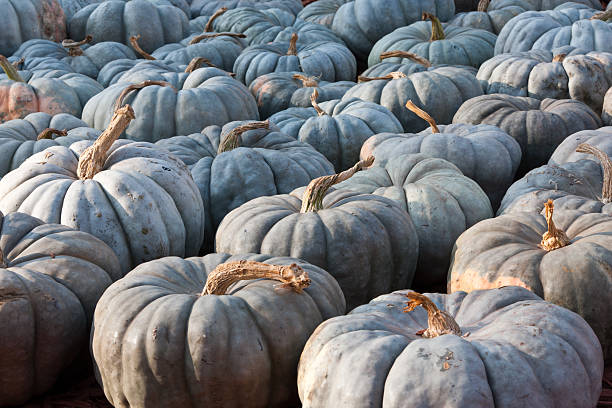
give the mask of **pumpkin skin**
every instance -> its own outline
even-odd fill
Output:
[[[0,17],[0,27],[2,27],[2,36],[0,36],[0,54],[7,55],[11,55],[24,42],[30,39],[37,38],[44,38],[56,41],[62,41],[66,36],[66,24],[64,12],[57,0],[0,0],[0,10],[4,11]]]
[[[605,152],[608,156],[612,156],[612,143],[610,143],[610,136],[612,132],[612,127],[603,127],[593,130],[588,130],[577,132],[568,137],[558,146],[550,157],[548,164],[555,165],[559,165],[586,159],[594,161],[598,164],[600,163],[596,157],[590,154],[576,152],[578,145],[585,143],[595,147]]]
[[[393,72],[400,72],[409,75],[416,72],[422,72],[434,69],[441,66],[431,67],[427,67],[421,64],[402,58],[389,58],[368,68],[362,72],[361,76],[368,77],[377,77],[384,76]],[[468,72],[475,76],[478,71],[476,68],[465,66],[457,66],[454,68],[460,68],[467,72]],[[392,62],[397,61],[399,62]]]
[[[370,169],[358,173],[336,186],[341,189],[346,189],[365,194],[374,194],[389,198],[395,202],[408,213],[414,224],[419,238],[419,257],[413,287],[429,287],[440,285],[444,286],[450,261],[450,256],[455,240],[468,228],[480,221],[492,217],[493,213],[489,199],[476,182],[464,176],[457,167],[443,159],[429,157],[423,154],[398,155],[386,161],[378,160]]]
[[[601,116],[603,124],[607,126],[612,125],[612,92],[610,87],[604,96],[604,99],[602,107],[602,112]]]
[[[498,94],[490,94],[477,97],[467,101],[460,107],[453,119],[453,123],[490,124],[499,127],[517,140],[522,150],[522,156],[521,165],[518,171],[519,175],[523,175],[528,171],[545,163],[558,145],[568,136],[576,132],[587,129],[595,129],[601,126],[601,121],[598,115],[583,103],[575,100],[555,100],[547,98],[541,101],[533,98]]]
[[[92,234],[108,244],[118,256],[124,273],[143,262],[168,255],[189,256],[197,254],[204,236],[204,210],[200,196],[188,170],[181,161],[164,150],[148,143],[137,143],[123,140],[114,142],[108,153],[102,169],[93,179],[80,180],[76,173],[80,154],[94,142],[90,141],[76,142],[69,147],[54,146],[32,156],[0,180],[0,211],[7,213],[18,211],[27,213],[48,222],[60,223]]]
[[[354,97],[379,104],[385,107],[395,115],[402,125],[405,132],[419,132],[427,127],[427,123],[404,107],[407,100],[413,100],[418,107],[430,113],[438,124],[450,124],[454,114],[464,101],[482,94],[482,87],[471,72],[456,67],[438,67],[431,68],[426,71],[413,73],[403,78],[388,80],[376,80],[360,83],[351,89],[344,95],[343,100]]]
[[[375,134],[387,132],[402,132],[402,126],[392,113],[382,106],[369,102],[365,102],[356,98],[344,100],[336,100],[320,103],[320,108],[324,114],[318,114],[315,108],[290,108],[272,115],[269,120],[279,126],[280,130],[295,139],[309,144],[326,157],[333,165],[337,173],[352,167],[358,161],[361,147],[366,140]]]
[[[250,130],[241,134],[238,148],[218,154],[219,144],[233,129],[250,122],[231,122],[222,127],[212,126],[205,128],[202,132],[186,136],[178,136],[160,141],[156,144],[169,150],[172,154],[181,159],[189,168],[201,195],[205,207],[207,232],[204,245],[205,249],[212,247],[216,230],[224,217],[232,210],[254,198],[266,195],[285,194],[296,188],[307,184],[316,177],[333,174],[333,166],[324,156],[309,145],[299,141],[281,132],[279,128],[272,124],[266,129]]]
[[[191,3],[192,15],[195,16],[209,16],[222,7],[227,7],[230,11],[239,8],[251,8],[263,10],[270,9],[279,9],[295,16],[302,8],[301,2],[297,0],[195,0]]]
[[[298,387],[303,406],[324,408],[337,406],[364,407],[493,407],[505,408],[528,407],[594,407],[599,397],[603,367],[601,349],[593,332],[582,318],[570,311],[544,301],[525,289],[512,286],[498,289],[427,295],[437,306],[450,313],[468,336],[462,337],[452,334],[431,338],[423,338],[414,334],[428,325],[427,313],[421,308],[403,314],[408,289],[381,296],[343,316],[327,320],[318,327],[307,343],[300,359],[298,375]]]
[[[157,6],[146,0],[132,0],[127,2],[114,0],[90,5],[82,9],[74,15],[70,23],[70,38],[76,41],[82,40],[88,35],[93,35],[93,44],[110,40],[128,45],[131,36],[141,35],[139,44],[143,50],[150,53],[167,43],[176,43],[189,35],[189,25],[187,16],[178,8],[166,5]]]
[[[95,140],[102,132],[87,127],[86,123],[69,114],[59,114],[54,116],[41,112],[29,114],[23,119],[17,119],[0,124],[0,178],[10,171],[16,169],[21,163],[34,154],[56,145],[68,146],[77,141],[84,140]],[[47,128],[62,130],[67,130],[67,136],[58,136],[48,139],[37,140],[37,136]]]
[[[4,259],[4,265],[0,266],[0,323],[3,329],[0,338],[0,374],[2,378],[2,386],[0,390],[0,402],[2,406],[21,405],[34,396],[48,391],[66,368],[87,348],[89,331],[95,305],[106,288],[114,281],[123,276],[118,259],[109,247],[91,235],[57,224],[46,224],[40,220],[22,213],[12,213],[4,216],[0,212],[0,249]]]
[[[125,137],[133,140],[153,142],[180,134],[189,134],[200,131],[207,126],[224,124],[234,120],[258,119],[259,115],[256,102],[246,87],[229,76],[227,72],[213,68],[200,68],[188,75],[185,80],[174,84],[178,92],[171,88],[154,85],[130,93],[124,101],[132,106],[136,114],[136,118],[126,130]],[[84,108],[82,118],[90,127],[102,129],[107,127],[112,117],[116,101],[121,93],[129,84],[124,81],[111,86],[90,100]]]
[[[295,406],[297,402],[296,378],[299,355],[309,336],[321,321],[344,313],[345,305],[341,290],[333,278],[322,269],[297,259],[254,254],[231,255],[214,253],[202,257],[184,259],[168,257],[141,265],[108,289],[98,304],[92,336],[92,352],[96,366],[96,373],[108,400],[116,407],[143,407],[151,405],[191,407],[212,406],[235,407],[268,407]],[[286,289],[276,290],[278,282],[268,279],[236,282],[225,295],[201,295],[208,276],[218,264],[245,259],[279,265],[297,264],[308,273],[312,283],[300,294]]]
[[[413,279],[418,253],[418,237],[413,223],[406,212],[391,200],[375,195],[367,195],[345,190],[330,190],[323,199],[323,209],[316,212],[300,213],[304,188],[299,188],[288,194],[256,198],[235,209],[224,218],[216,232],[216,252],[242,253],[249,248],[258,248],[261,252],[277,256],[290,256],[302,259],[327,270],[338,282],[345,296],[348,310],[366,302],[373,297],[392,289],[410,285]]]
[[[154,51],[151,56],[158,60],[163,60],[167,62],[182,65],[188,65],[194,58],[203,57],[210,61],[213,65],[227,71],[231,71],[237,58],[246,47],[246,42],[242,39],[222,36],[203,40],[198,43],[189,45],[189,41],[178,43],[167,44]]]
[[[555,210],[554,222],[570,239],[570,245],[548,252],[539,246],[543,233],[547,231],[547,224],[544,216],[536,213],[524,212],[509,214],[480,222],[461,235],[457,241],[453,253],[453,260],[448,277],[448,292],[494,288],[506,285],[515,285],[525,287],[545,299],[580,314],[591,326],[601,342],[605,358],[610,359],[612,351],[612,325],[605,314],[612,300],[612,277],[609,273],[609,266],[612,256],[609,250],[612,244],[612,220],[608,215],[569,210]]]
[[[58,0],[58,1],[62,8],[66,17],[67,22],[69,22],[74,14],[84,7],[94,3],[99,2],[99,0]]]
[[[372,136],[363,145],[360,154],[361,159],[371,156],[375,157],[377,161],[386,161],[400,155],[421,153],[446,160],[458,167],[464,175],[476,181],[490,199],[493,208],[497,208],[508,187],[512,184],[521,159],[520,145],[508,134],[495,126],[483,125],[454,124],[445,126],[438,126],[440,133],[433,133],[429,128],[417,134],[398,134],[384,133]]]
[[[445,38],[440,40],[431,41],[432,33],[432,24],[427,21],[418,21],[407,26],[398,28],[377,41],[369,54],[368,61],[368,66],[372,66],[380,62],[380,56],[382,52],[399,50],[414,53],[425,58],[435,65],[447,64],[472,66],[477,68],[484,62],[494,56],[493,54],[497,36],[485,30],[462,27],[446,24],[442,24]]]
[[[330,28],[332,27],[333,19],[338,9],[344,4],[353,0],[319,0],[309,4],[302,10],[298,13],[297,18],[310,22],[319,24]]]
[[[190,74],[184,72],[186,67],[182,65],[173,64],[166,61],[137,59],[139,60],[122,59],[113,61],[105,66],[100,72],[96,80],[106,88],[119,82],[139,83],[145,80],[156,80],[169,82],[176,88],[180,88]],[[216,73],[221,73],[221,70],[217,70]],[[225,72],[224,75],[229,75]]]

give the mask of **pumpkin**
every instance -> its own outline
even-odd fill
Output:
[[[612,125],[612,94],[611,87],[605,92],[602,108],[601,118],[603,123],[607,126]]]
[[[297,18],[310,22],[319,24],[331,28],[333,21],[333,19],[338,9],[344,4],[353,0],[318,0],[309,4],[297,14]]]
[[[599,165],[602,157],[596,156],[589,152],[577,152],[578,145],[585,143],[604,151],[608,156],[612,156],[612,147],[610,135],[612,131],[612,127],[603,127],[593,130],[587,130],[574,133],[565,139],[555,150],[550,157],[549,164],[555,164],[559,165],[585,159],[593,160]]]
[[[523,97],[500,94],[491,94],[473,98],[465,102],[458,110],[453,119],[453,123],[490,124],[498,126],[505,131],[517,141],[521,147],[522,153],[521,165],[518,171],[519,175],[524,175],[527,171],[546,163],[554,149],[568,136],[576,132],[587,129],[594,129],[601,126],[601,121],[598,115],[582,102],[570,99],[564,100],[557,100],[546,98],[542,100],[527,97]]]
[[[137,83],[146,80],[167,81],[175,87],[179,87],[185,81],[189,74],[186,70],[184,65],[173,64],[162,60],[147,60],[139,59],[135,60],[125,59],[121,59],[110,62],[100,72],[96,80],[106,88],[119,82],[132,82]]]
[[[482,87],[471,72],[460,68],[452,67],[438,67],[407,75],[393,72],[381,77],[359,77],[360,83],[351,89],[344,95],[343,99],[356,98],[376,103],[385,107],[395,115],[402,125],[405,132],[417,132],[426,128],[426,122],[404,107],[406,100],[413,100],[420,109],[430,112],[437,123],[446,124],[451,123],[454,114],[464,101],[482,94]]]
[[[435,65],[443,64],[472,66],[477,68],[485,61],[493,57],[496,36],[489,31],[450,25],[443,25],[437,17],[424,11],[422,20],[431,20],[431,24],[426,21],[421,21],[399,28],[388,34],[376,42],[368,57],[368,65],[372,66],[380,62],[381,54],[391,51],[403,51],[413,53],[425,58],[431,63]]]
[[[527,52],[500,54],[482,64],[476,77],[482,82],[486,93],[501,93],[519,96],[527,96],[539,99],[551,98],[556,99],[574,99],[584,102],[596,112],[601,111],[605,94],[612,82],[612,53],[592,52],[568,56],[563,53],[552,52],[544,50],[533,50]]]
[[[16,169],[21,163],[34,154],[56,145],[68,146],[79,140],[95,140],[102,132],[87,127],[86,123],[69,114],[58,114],[54,116],[41,112],[30,114],[23,119],[16,119],[0,124],[0,178],[10,171]]]
[[[350,169],[339,174],[321,177],[310,182],[307,188],[299,188],[289,194],[256,198],[231,211],[221,222],[216,235],[216,252],[241,253],[256,248],[262,253],[278,256],[290,256],[302,259],[327,270],[338,282],[344,294],[349,310],[386,291],[410,285],[413,279],[418,253],[418,237],[413,223],[406,212],[391,200],[377,195],[361,194],[347,190],[326,191],[334,184],[343,181],[359,170],[372,164],[373,157],[358,163]]]
[[[298,71],[310,76],[316,76],[322,80],[331,82],[340,81],[352,81],[356,76],[357,67],[355,58],[345,46],[334,42],[317,42],[306,45],[298,43],[298,35],[294,33],[289,43],[284,42],[272,43],[247,47],[236,60],[233,69],[237,79],[249,86],[257,77],[274,72],[289,72]]]
[[[157,6],[172,6],[178,8],[185,13],[188,18],[191,18],[191,11],[190,4],[193,0],[146,0]],[[122,1],[132,1],[130,0],[119,0]]]
[[[54,146],[32,156],[0,180],[0,211],[7,213],[18,211],[27,213],[46,222],[60,223],[92,234],[108,244],[118,256],[124,273],[140,263],[167,255],[188,256],[197,254],[204,236],[204,210],[200,196],[188,170],[180,160],[151,144],[125,141],[115,142],[134,117],[133,109],[127,105],[118,109],[109,126],[95,142],[85,141],[74,143],[70,147]]]
[[[390,74],[393,72],[399,72],[408,75],[417,72],[426,71],[433,67],[432,63],[428,60],[416,54],[404,51],[395,50],[385,52],[380,55],[381,62],[374,64],[362,72],[361,77],[382,77]],[[456,68],[460,68],[470,73],[475,76],[478,71],[477,68],[465,66],[456,66]]]
[[[211,15],[217,10],[222,7],[232,10],[239,8],[252,8],[261,10],[272,9],[278,9],[294,16],[302,9],[302,5],[300,1],[296,0],[194,0],[191,2],[192,16],[206,16]]]
[[[232,210],[254,198],[269,195],[290,193],[293,189],[306,185],[314,178],[333,173],[333,166],[324,156],[309,145],[299,141],[281,132],[279,128],[268,122],[230,122],[222,127],[216,126],[207,127],[200,133],[161,140],[156,144],[167,149],[189,167],[200,192],[205,207],[207,232],[204,245],[205,250],[213,247],[214,234],[223,218]]]
[[[96,81],[82,75],[56,71],[50,71],[38,77],[34,77],[26,83],[15,69],[4,56],[0,55],[0,66],[6,73],[6,80],[0,76],[0,123],[10,120],[22,118],[33,112],[45,112],[51,114],[68,113],[76,116],[80,116],[84,105],[91,97],[104,89]]]
[[[356,408],[429,407],[543,407],[586,408],[595,406],[600,395],[603,364],[601,349],[589,325],[575,313],[544,301],[534,294],[520,287],[511,286],[502,288],[449,294],[420,294],[406,289],[381,296],[343,316],[330,319],[321,324],[307,342],[299,362],[298,389],[303,408],[348,406]]]
[[[109,125],[116,104],[128,103],[133,106],[138,115],[136,120],[127,128],[125,137],[134,140],[153,142],[180,134],[189,134],[200,131],[207,126],[226,123],[235,120],[258,119],[259,115],[256,102],[246,87],[230,77],[226,72],[212,68],[199,68],[175,85],[176,89],[164,82],[148,81],[138,84],[121,82],[109,87],[89,101],[85,107],[82,118],[90,127],[102,129]]]
[[[580,314],[590,325],[600,341],[606,359],[612,358],[612,324],[606,313],[612,300],[612,277],[608,271],[612,255],[608,249],[612,244],[612,218],[605,214],[589,213],[573,210],[558,210],[553,213],[554,205],[551,199],[545,205],[545,214],[522,212],[508,214],[480,222],[462,234],[456,242],[448,278],[448,292],[494,288],[506,285],[515,285],[525,287],[547,300]]]
[[[25,214],[17,212],[0,216],[0,324],[2,328],[0,336],[0,373],[2,380],[0,391],[0,406],[21,405],[34,396],[48,391],[62,373],[87,349],[90,326],[96,303],[106,288],[122,275],[118,259],[110,248],[92,235],[57,224],[47,224],[40,220]]]
[[[312,108],[290,108],[272,115],[269,120],[279,126],[281,131],[296,139],[309,144],[326,157],[333,165],[337,172],[348,169],[359,160],[360,149],[364,142],[372,135],[386,132],[396,133],[402,131],[402,126],[392,113],[382,106],[355,98],[344,100],[334,100],[322,103],[319,107],[317,102],[318,92],[315,87],[311,97]]]
[[[78,11],[73,17],[70,23],[69,34],[72,39],[78,41],[85,39],[87,35],[91,35],[94,43],[109,41],[119,42],[127,45],[132,36],[141,35],[140,44],[143,50],[150,53],[167,43],[175,43],[189,35],[188,17],[179,9],[173,6],[165,5],[157,6],[146,0],[132,0],[127,2],[115,0],[105,1],[106,2],[92,4]]]
[[[359,60],[366,60],[372,48],[376,42],[399,27],[406,26],[421,19],[422,13],[427,12],[438,17],[442,21],[447,21],[454,15],[455,7],[453,0],[442,0],[438,1],[426,0],[390,0],[385,2],[383,8],[378,0],[355,0],[344,3],[336,12],[332,23],[332,29],[345,41],[349,48]]]
[[[315,89],[318,93],[318,100],[323,102],[336,99],[340,99],[356,83],[349,81],[342,81],[334,82],[320,81],[314,77],[310,77],[298,72],[274,72],[269,74],[263,75],[257,78],[250,84],[249,89],[255,98],[258,106],[261,119],[265,119],[276,113],[292,107],[301,107],[305,108],[311,106],[310,96]]]
[[[297,405],[297,366],[300,353],[309,336],[321,321],[344,313],[345,305],[342,293],[334,279],[322,269],[298,259],[253,254],[231,255],[215,253],[201,258],[187,258],[167,257],[141,265],[108,289],[97,306],[92,337],[92,350],[98,379],[108,400],[116,407],[143,407],[153,405],[183,407],[218,406],[229,407],[277,407]]]
[[[37,38],[44,38],[56,41],[60,41],[66,38],[66,24],[64,12],[57,0],[0,0],[0,8],[3,12],[0,17],[0,27],[2,27],[2,34],[0,37],[0,54],[11,55],[24,42],[30,39]]]
[[[67,22],[69,22],[74,14],[84,7],[94,3],[99,2],[99,0],[58,0],[59,3],[65,14]]]

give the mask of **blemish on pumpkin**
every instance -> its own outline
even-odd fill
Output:
[[[143,227],[142,230],[141,230],[144,235],[148,234],[149,230],[148,229]]]
[[[95,215],[99,218],[102,217],[102,213],[100,212],[99,212]]]
[[[155,341],[157,338],[157,336],[158,332],[157,327],[155,327],[152,332],[152,336]]]
[[[450,369],[452,367],[449,362],[450,360],[454,360],[454,354],[451,350],[447,349],[445,353],[441,356],[439,356],[439,359],[437,363],[441,367],[440,371],[446,371]]]
[[[467,269],[456,278],[451,280],[449,283],[449,293],[460,291],[470,292],[475,290],[488,289],[496,289],[505,286],[518,286],[533,291],[532,287],[517,277],[511,276],[504,276],[498,277],[495,281],[491,281],[481,276],[481,271],[471,269]]]

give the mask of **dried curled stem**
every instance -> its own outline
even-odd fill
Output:
[[[122,106],[125,98],[129,93],[135,90],[139,90],[149,86],[157,85],[158,86],[169,87],[176,91],[174,87],[170,83],[163,81],[159,81],[147,80],[137,84],[132,84],[126,87],[121,93],[117,99],[114,109],[116,111]]]
[[[0,247],[0,269],[4,269],[8,266],[4,258],[4,255],[2,250]],[[0,216],[2,216],[2,214],[0,211]],[[0,219],[1,221],[1,217]]]
[[[321,108],[320,107],[317,102],[318,96],[319,96],[318,89],[315,88],[312,93],[310,97],[311,103],[313,107],[316,111],[318,115],[319,116],[323,116],[328,114]]]
[[[205,33],[195,36],[189,43],[189,45],[197,44],[198,43],[205,39],[214,38],[225,36],[225,37],[240,38],[246,38],[246,34],[236,33],[227,32],[224,32],[220,33]]]
[[[553,57],[552,62],[563,62],[567,55],[568,54],[560,53],[562,54],[558,54]]]
[[[11,63],[12,66],[17,70],[19,70],[19,68],[25,61],[25,57],[21,57],[20,59]]]
[[[97,140],[80,155],[77,168],[77,176],[82,180],[91,179],[103,168],[107,157],[107,153],[111,146],[128,126],[131,121],[135,118],[133,110],[130,105],[126,105],[116,110],[107,129],[99,136]]]
[[[432,33],[430,38],[430,42],[441,40],[445,39],[445,35],[444,32],[443,27],[439,19],[434,15],[430,13],[424,12],[422,15],[422,20],[430,20],[432,24]]]
[[[550,198],[545,204],[545,216],[548,228],[547,232],[544,233],[540,245],[541,248],[549,252],[566,246],[570,244],[570,241],[565,232],[557,228],[554,223],[552,217],[553,217],[554,207],[553,201]]]
[[[189,64],[186,68],[184,72],[189,73],[190,73],[202,67],[203,63],[210,67],[217,68],[219,68],[218,67],[205,57],[196,57],[191,60]]]
[[[68,49],[69,56],[79,56],[83,54],[81,46],[92,42],[94,37],[91,35],[87,35],[83,40],[76,42],[71,39],[66,39],[61,42],[63,47]]]
[[[64,129],[65,130],[60,130],[52,128],[46,128],[37,136],[37,140],[48,139],[53,139],[52,135],[54,134],[60,136],[66,136],[68,132]]]
[[[286,55],[297,55],[297,47],[298,35],[297,33],[293,33],[290,41],[289,48]]]
[[[404,105],[412,112],[421,118],[427,121],[432,129],[432,133],[440,133],[439,128],[438,128],[434,118],[432,117],[426,112],[418,107],[410,100]]]
[[[477,11],[482,12],[486,12],[488,11],[488,7],[490,3],[490,0],[480,0],[477,6]]]
[[[17,70],[8,60],[4,55],[0,55],[0,67],[5,73],[9,79],[18,82],[25,82],[20,76]]]
[[[220,144],[218,150],[218,154],[232,150],[239,147],[239,142],[241,134],[247,131],[259,129],[269,129],[269,122],[267,119],[266,121],[260,122],[254,121],[237,127],[233,129],[225,136],[223,140]]]
[[[426,67],[430,67],[433,65],[428,60],[416,54],[410,52],[397,50],[390,51],[384,52],[380,54],[380,59],[383,60],[389,58],[398,57],[402,58],[409,59]]]
[[[359,76],[358,78],[358,82],[366,82],[378,80],[394,80],[404,78],[406,78],[406,74],[402,72],[396,71],[394,71],[384,76],[378,77],[373,77]]]
[[[407,306],[403,310],[405,313],[413,311],[416,307],[421,306],[427,311],[428,317],[428,328],[417,333],[421,335],[425,338],[432,338],[447,334],[461,335],[461,329],[453,317],[445,311],[441,310],[426,296],[416,292],[411,292],[405,295],[411,300],[406,302]]]
[[[222,7],[216,11],[209,19],[206,24],[205,27],[204,31],[205,33],[214,31],[213,30],[213,24],[215,20],[216,19],[223,14],[228,11],[228,7]]]
[[[143,58],[149,60],[156,60],[156,58],[152,56],[142,49],[137,41],[142,37],[139,35],[136,36],[131,36],[130,39],[130,43],[136,52]]]
[[[318,83],[315,77],[309,77],[305,75],[299,74],[293,74],[292,78],[295,79],[299,80],[302,82],[302,86],[305,87],[318,87]]]
[[[350,178],[357,172],[369,167],[374,163],[374,156],[370,156],[365,159],[360,161],[351,168],[342,172],[337,174],[319,177],[311,181],[308,185],[302,197],[302,204],[300,212],[302,213],[319,211],[323,206],[322,202],[328,190],[334,185]]]
[[[280,287],[288,288],[298,293],[300,293],[312,283],[307,272],[295,263],[290,265],[272,265],[254,261],[240,260],[242,261],[229,262],[218,265],[209,275],[206,282],[205,287],[201,295],[225,295],[229,287],[236,282],[244,280],[262,279],[269,279],[281,282]]]
[[[582,143],[577,147],[576,152],[590,154],[596,157],[600,162],[602,167],[603,181],[603,185],[600,200],[601,201],[606,204],[612,202],[612,161],[608,155],[603,151],[595,147],[585,143]]]
[[[598,19],[599,20],[606,21],[612,18],[612,9],[610,9],[596,14],[591,17],[590,16],[590,20]]]

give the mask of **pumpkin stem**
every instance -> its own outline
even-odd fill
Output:
[[[416,292],[411,292],[405,295],[411,300],[406,302],[407,306],[403,310],[405,313],[413,311],[416,307],[421,306],[427,311],[428,317],[428,328],[421,332],[417,333],[422,335],[425,338],[432,338],[447,334],[461,335],[461,329],[453,317],[445,311],[441,310],[426,296]]]
[[[137,84],[132,84],[126,87],[121,93],[117,99],[114,109],[116,111],[123,105],[124,99],[130,92],[144,88],[148,86],[159,85],[157,86],[169,87],[176,91],[174,87],[170,83],[163,81],[159,81],[147,80]]]
[[[603,177],[603,184],[601,196],[601,201],[606,204],[612,202],[612,161],[606,153],[599,149],[586,143],[582,143],[577,147],[576,152],[583,153],[587,153],[595,156],[601,162]]]
[[[561,53],[563,54],[558,54],[553,57],[552,62],[563,62],[567,55],[568,54]]]
[[[437,17],[430,13],[424,12],[422,15],[422,20],[430,20],[432,24],[432,33],[430,38],[430,42],[441,40],[445,39],[445,36],[442,24]]]
[[[136,52],[143,58],[149,60],[156,60],[156,58],[152,56],[142,49],[138,43],[139,38],[142,36],[138,35],[136,36],[131,36],[130,39],[130,43]]]
[[[318,90],[315,88],[312,93],[310,97],[311,103],[313,107],[316,111],[318,114],[318,116],[323,116],[328,114],[317,104],[317,99],[319,95]]]
[[[203,63],[209,66],[210,67],[217,68],[217,66],[211,62],[211,61],[204,57],[196,57],[191,60],[189,64],[186,68],[184,72],[189,73],[190,73],[202,67]]]
[[[302,82],[302,86],[305,87],[318,87],[318,83],[315,77],[310,77],[300,74],[295,74],[291,77],[294,79],[300,80]]]
[[[286,55],[297,55],[297,48],[298,34],[294,32],[291,37],[289,48]]]
[[[605,21],[611,18],[612,18],[612,9],[611,9],[600,13],[598,13],[594,15],[589,19],[592,20],[597,19],[600,20]]]
[[[418,107],[410,100],[404,105],[412,112],[421,118],[427,121],[432,129],[432,133],[440,133],[439,128],[438,128],[434,118],[432,117],[426,112]]]
[[[209,295],[225,295],[229,287],[236,282],[244,280],[262,279],[269,279],[281,282],[280,287],[289,288],[295,292],[300,293],[310,285],[311,281],[306,271],[296,264],[286,265],[272,265],[254,261],[241,260],[241,261],[228,262],[219,265],[209,274],[203,291],[200,296]]]
[[[218,154],[230,151],[238,147],[241,134],[247,131],[259,129],[269,129],[269,122],[267,119],[266,121],[260,122],[254,121],[237,127],[233,129],[226,136],[220,144],[218,150]]]
[[[395,51],[390,51],[384,52],[380,54],[380,59],[383,60],[388,58],[397,57],[409,59],[424,66],[428,68],[433,65],[426,59],[416,54],[410,52],[398,50],[393,50]]]
[[[552,219],[554,210],[554,206],[553,202],[550,198],[545,204],[545,216],[548,228],[547,232],[544,233],[540,244],[541,248],[549,252],[561,248],[570,244],[570,240],[564,232],[556,227]]]
[[[195,36],[189,43],[189,45],[197,44],[198,43],[205,39],[211,38],[215,38],[219,37],[224,36],[235,38],[246,38],[245,34],[238,33],[224,32],[222,33],[205,33]]]
[[[83,50],[79,47],[81,46],[90,43],[93,41],[93,36],[87,35],[82,41],[76,42],[71,39],[66,39],[61,42],[62,46],[68,49],[69,56],[79,56],[83,54]]]
[[[5,56],[1,55],[0,56],[0,67],[5,73],[9,79],[18,82],[25,82],[20,76],[17,70],[8,60]]]
[[[2,250],[0,247],[0,269],[4,269],[8,266],[4,258],[4,255]],[[2,214],[1,212],[0,215]]]
[[[107,153],[111,146],[128,126],[131,120],[135,118],[133,110],[130,105],[126,105],[116,110],[107,129],[99,136],[97,140],[80,155],[77,168],[77,176],[82,180],[91,179],[102,169],[106,160]]]
[[[367,158],[360,161],[351,168],[342,172],[337,174],[319,177],[310,181],[302,197],[301,213],[316,212],[322,209],[323,203],[322,205],[323,199],[331,186],[346,180],[353,176],[357,172],[371,166],[374,162],[374,156],[370,156]]]
[[[10,64],[17,70],[19,70],[19,67],[25,62],[25,58],[23,57],[22,56],[19,60],[15,61],[12,63]]]
[[[490,4],[490,0],[480,0],[477,6],[477,11],[482,12],[487,12],[489,4]]]
[[[52,128],[46,128],[37,136],[37,140],[48,139],[52,139],[52,135],[55,134],[59,136],[66,136],[68,131],[64,130],[60,130]]]
[[[358,82],[367,82],[377,80],[394,80],[404,78],[406,78],[406,74],[402,72],[396,71],[394,71],[384,76],[378,77],[373,77],[359,76],[358,78]]]
[[[213,30],[213,24],[214,20],[229,10],[228,9],[227,7],[222,7],[216,11],[209,19],[206,24],[205,27],[204,31],[205,33],[214,31]]]

